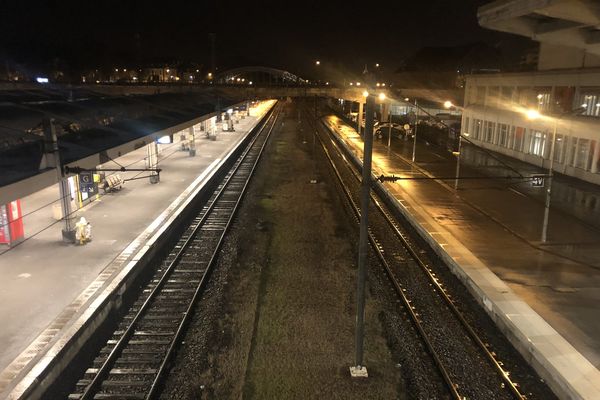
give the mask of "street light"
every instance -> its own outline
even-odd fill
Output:
[[[368,377],[367,370],[363,363],[364,343],[364,321],[365,299],[365,286],[367,265],[368,247],[368,212],[370,200],[370,193],[372,178],[372,156],[374,115],[375,107],[375,98],[366,91],[362,94],[366,96],[366,112],[365,131],[363,139],[364,146],[363,151],[363,162],[361,188],[360,203],[360,227],[358,260],[357,279],[357,309],[355,333],[355,365],[349,368],[352,377]],[[367,74],[365,82],[368,84],[373,82]]]
[[[544,244],[547,240],[547,231],[551,199],[551,194],[553,178],[553,172],[554,156],[558,123],[563,116],[580,114],[585,112],[587,105],[583,103],[580,107],[560,114],[556,117],[548,117],[544,116],[536,110],[532,109],[527,110],[525,113],[528,119],[533,120],[541,118],[552,118],[553,122],[553,129],[551,146],[550,157],[550,161],[548,173],[548,187],[546,193],[544,216],[541,240]]]
[[[414,129],[413,144],[412,157],[412,161],[414,164],[416,157],[416,145],[417,141],[418,121],[418,112],[419,110],[418,105],[416,97],[414,101],[415,111],[415,124]],[[404,100],[408,101],[408,97]]]
[[[320,65],[320,61],[318,60],[314,63],[318,66]]]
[[[453,103],[450,101],[445,101],[444,103],[444,107],[447,109],[451,109],[449,108],[453,107]]]
[[[551,145],[550,158],[550,162],[548,174],[548,185],[546,193],[545,206],[541,240],[544,244],[547,240],[547,231],[551,198],[551,194],[553,175],[553,167],[554,159],[555,143],[558,121],[561,117],[553,118],[553,129]],[[537,110],[531,109],[526,112],[527,119],[534,120],[541,118],[541,114]]]

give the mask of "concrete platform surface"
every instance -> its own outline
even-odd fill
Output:
[[[92,225],[92,241],[85,245],[65,244],[61,239],[62,224],[53,217],[53,207],[59,195],[57,186],[49,187],[22,200],[26,241],[11,249],[0,248],[0,273],[4,282],[0,287],[0,341],[3,345],[0,354],[0,399],[18,376],[22,376],[29,363],[40,357],[69,326],[107,282],[118,274],[144,245],[144,241],[160,229],[160,224],[173,212],[184,196],[191,192],[218,163],[257,123],[267,110],[261,108],[256,115],[240,119],[233,132],[218,132],[217,140],[209,140],[203,135],[196,135],[196,155],[192,157],[187,151],[180,151],[181,143],[159,145],[159,166],[162,170],[159,184],[151,184],[147,178],[126,182],[121,191],[104,195],[78,211],[77,216],[84,216]],[[135,168],[144,168],[146,153],[145,147],[114,160],[119,164]],[[140,172],[122,173],[124,178],[143,176]],[[104,167],[116,167],[107,163]]]
[[[548,240],[545,244],[539,243],[543,214],[543,203],[505,183],[491,180],[460,181],[460,191],[453,190],[454,181],[420,180],[405,180],[385,184],[386,189],[394,196],[403,212],[419,229],[426,239],[470,289],[511,340],[561,397],[600,399],[600,317],[600,273],[595,243],[600,243],[600,231],[564,211],[551,211]],[[387,137],[383,140],[375,140],[373,152],[373,174],[412,177],[454,176],[456,160],[431,147],[420,143],[417,148],[417,163],[413,164],[408,156],[412,151],[412,142],[393,138],[391,148],[387,148]],[[362,160],[363,141],[354,129],[334,115],[324,117],[324,123],[338,134],[348,148]],[[467,168],[462,171],[465,177],[477,172]]]

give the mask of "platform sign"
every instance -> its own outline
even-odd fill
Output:
[[[534,175],[530,178],[532,179],[531,182],[533,187],[544,187],[544,180],[545,176],[543,175]]]
[[[91,172],[81,172],[79,175],[79,181],[80,191],[88,193],[93,193],[94,191],[94,187],[95,183],[94,182],[93,173]]]

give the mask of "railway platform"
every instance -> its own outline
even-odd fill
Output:
[[[563,203],[560,210],[551,209],[547,242],[540,241],[544,208],[544,202],[517,186],[497,179],[459,180],[459,190],[454,189],[454,180],[437,180],[431,178],[455,176],[456,159],[431,146],[418,142],[416,163],[411,162],[412,142],[394,138],[388,148],[387,137],[373,142],[373,174],[406,178],[384,184],[408,220],[464,283],[517,348],[560,397],[593,399],[600,397],[600,318],[600,256],[597,249],[600,242],[600,230],[576,217],[580,210],[568,213]],[[323,118],[324,124],[337,133],[347,148],[362,160],[363,142],[355,130],[338,117],[329,114]],[[466,177],[478,175],[478,170],[462,164],[461,175]]]
[[[182,151],[181,142],[159,145],[158,165],[162,170],[159,184],[151,184],[148,177],[126,182],[122,190],[101,196],[77,211],[77,218],[82,216],[92,223],[92,241],[84,245],[66,244],[61,239],[62,224],[53,215],[55,211],[52,206],[58,198],[58,188],[54,185],[20,200],[27,240],[12,248],[0,248],[0,272],[3,282],[0,288],[0,341],[3,345],[0,354],[0,398],[14,398],[14,389],[34,379],[36,372],[52,361],[53,347],[67,340],[65,337],[86,314],[103,291],[115,283],[139,253],[181,209],[185,202],[197,192],[219,165],[262,118],[269,108],[267,103],[262,103],[251,115],[238,121],[233,132],[222,131],[219,123],[216,138],[196,134],[195,144],[196,154],[191,157],[189,151]],[[143,168],[147,149],[141,148],[114,160],[115,164]],[[124,173],[123,179],[133,177],[132,173]]]

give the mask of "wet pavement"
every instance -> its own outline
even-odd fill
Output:
[[[417,177],[422,179],[416,180],[405,179],[386,184],[391,192],[420,206],[485,264],[595,366],[600,367],[600,337],[597,333],[600,329],[599,308],[600,298],[600,231],[594,225],[577,217],[585,214],[583,205],[569,203],[565,193],[582,192],[587,185],[558,177],[553,187],[560,194],[551,208],[547,243],[540,243],[544,208],[543,190],[529,189],[525,183],[518,184],[498,179],[467,179],[459,181],[459,191],[454,190],[454,179],[440,180],[422,178],[455,177],[456,158],[444,149],[418,142],[416,153],[416,164],[411,164],[412,142],[392,137],[391,149],[387,146],[388,140],[375,138],[373,158],[374,175],[394,175],[406,178]],[[463,160],[467,160],[461,167],[461,176],[473,177],[506,175],[506,168],[496,166],[497,161],[476,149],[467,147],[463,153]],[[354,130],[337,117],[327,116],[324,121],[339,132],[358,154],[362,154],[362,140]],[[592,198],[597,194],[592,190],[582,197]],[[527,166],[520,166],[518,162],[514,165],[525,172]],[[482,164],[487,164],[486,168],[477,167]]]

